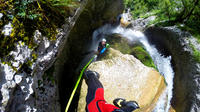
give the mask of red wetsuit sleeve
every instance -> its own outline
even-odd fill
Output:
[[[105,99],[104,98],[104,89],[102,88],[98,88],[95,93],[95,97],[87,106],[87,108],[88,112],[111,112],[115,110],[115,109],[119,109],[119,108],[111,104],[106,103]]]
[[[116,109],[120,109],[119,108],[111,104],[109,104],[104,101],[99,101],[98,103],[99,109],[100,107],[101,112],[112,112]]]

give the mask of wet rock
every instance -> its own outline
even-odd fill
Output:
[[[152,67],[156,69],[156,67],[151,57],[147,51],[146,51],[144,47],[140,42],[136,41],[132,42],[133,41],[130,41],[126,38],[121,35],[117,34],[112,34],[114,35],[110,35],[106,36],[107,42],[111,45],[109,46],[117,50],[118,50],[124,54],[130,54],[132,55],[138,59],[145,65],[149,67]]]
[[[118,51],[113,49],[108,49],[110,50],[110,52],[107,57],[113,57],[108,59],[100,61],[95,62],[90,65],[88,69],[98,72],[100,75],[100,80],[102,83],[104,87],[105,93],[105,98],[107,102],[112,104],[112,101],[116,98],[124,98],[128,100],[136,100],[141,108],[137,111],[142,112],[149,112],[153,110],[158,99],[165,87],[164,78],[158,72],[151,68],[145,66],[138,60],[134,57],[130,55],[125,55]],[[81,88],[81,93],[79,99],[79,104],[78,111],[81,112],[85,112],[86,99],[87,90],[87,86],[83,80]]]
[[[199,45],[197,41],[194,37],[192,37],[190,33],[183,31],[182,31],[175,26],[163,28],[152,27],[148,28],[145,32],[145,34],[151,42],[152,44],[156,45],[156,47],[166,55],[171,55],[172,57],[173,64],[175,73],[174,82],[174,95],[172,103],[172,107],[178,112],[196,112],[200,111],[200,106],[199,108],[200,100],[200,96],[199,98],[200,93],[199,88],[200,90],[200,63],[194,58],[193,49],[191,46],[192,45],[197,49],[199,49]]]
[[[58,86],[56,82],[56,76],[49,74],[46,70],[50,68],[55,61],[58,53],[62,47],[66,40],[68,35],[81,11],[82,11],[83,7],[78,9],[75,15],[71,18],[72,20],[65,23],[62,29],[57,29],[58,33],[57,38],[56,36],[56,41],[52,40],[48,40],[46,37],[42,36],[40,32],[37,29],[34,33],[34,42],[36,45],[34,49],[35,50],[31,49],[21,41],[17,43],[13,43],[15,46],[15,50],[11,51],[9,55],[3,58],[5,62],[0,61],[0,112],[17,112],[15,111],[23,112],[45,112],[52,111],[57,112],[61,111],[60,106],[58,90]]]
[[[147,18],[139,18],[135,20],[132,20],[131,25],[131,26],[133,29],[142,31],[148,26],[149,22],[155,20],[156,18],[156,16],[151,16]]]
[[[127,12],[122,14],[119,16],[120,22],[120,24],[121,26],[127,28],[125,27],[130,26],[132,18],[132,16],[130,12],[130,9],[127,9]]]

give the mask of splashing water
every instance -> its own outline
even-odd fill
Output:
[[[136,30],[122,28],[121,26],[114,27],[108,24],[96,30],[93,34],[92,49],[97,49],[99,41],[106,35],[114,34],[116,33],[121,35],[129,40],[130,42],[135,43],[142,43],[145,48],[152,58],[158,70],[164,77],[167,85],[166,89],[163,93],[159,99],[155,108],[153,112],[168,112],[170,108],[171,104],[172,93],[173,85],[173,81],[174,73],[171,64],[171,56],[167,57],[162,56],[156,48],[147,41],[147,39],[143,33],[139,31],[134,31]]]

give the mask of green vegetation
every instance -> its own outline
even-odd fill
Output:
[[[156,16],[156,19],[150,22],[149,25],[153,24],[156,26],[170,26],[177,25],[181,30],[188,31],[197,39],[200,44],[200,6],[200,1],[198,0],[124,0],[125,7],[131,9],[131,12],[133,16],[133,18],[137,19],[138,18],[146,18],[153,15]],[[198,62],[200,55],[200,51],[199,51],[193,47],[191,48],[195,51],[193,52],[194,60],[195,58]]]
[[[107,40],[110,45],[110,47],[115,49],[118,50],[124,54],[129,54],[133,55],[138,59],[145,65],[149,67],[153,67],[153,68],[157,69],[150,55],[149,54],[142,45],[137,44],[131,45],[130,44],[126,38],[124,38],[117,34],[113,34],[115,35],[108,36],[107,39]]]
[[[134,18],[145,17],[152,16],[150,15],[155,15],[160,19],[168,20],[169,21],[182,22],[198,20],[199,23],[200,19],[200,14],[199,16],[200,9],[199,11],[200,7],[199,8],[200,3],[199,0],[124,0],[124,3],[126,8],[130,8]]]
[[[193,51],[194,59],[198,62],[200,63],[200,51],[196,49],[193,47]]]
[[[151,57],[147,51],[141,46],[136,46],[132,48],[134,49],[133,50],[131,54],[133,55],[143,63],[144,65],[157,69]]]
[[[150,24],[155,24],[159,26],[168,26],[178,24],[184,24],[185,26],[186,27],[191,29],[191,33],[200,34],[200,25],[199,27],[200,21],[200,1],[198,0],[124,0],[125,7],[131,9],[131,12],[134,18],[145,18],[154,15],[157,17],[156,20],[152,21]],[[200,41],[199,35],[198,38]]]
[[[110,45],[110,47],[118,50],[124,54],[130,54],[131,52],[131,47],[128,43],[128,39],[127,41],[126,38],[121,37],[121,35],[115,34],[112,35],[107,37],[107,40]]]
[[[9,54],[10,51],[14,49],[15,45],[14,43],[21,41],[25,44],[29,46],[30,49],[34,48],[35,44],[33,41],[33,35],[35,31],[35,30],[39,30],[42,34],[42,35],[47,37],[52,40],[56,39],[57,30],[56,29],[62,26],[65,21],[66,17],[71,16],[73,11],[77,6],[78,8],[78,2],[77,2],[73,0],[1,0],[0,3],[0,13],[4,15],[3,16],[0,20],[0,33],[1,31],[0,38],[0,58],[2,58]],[[13,27],[11,35],[7,36],[5,36],[2,32],[4,26],[9,23],[10,22],[11,22]]]
[[[196,49],[192,43],[190,41],[190,46],[193,50],[193,57],[195,61],[200,63],[200,51]]]

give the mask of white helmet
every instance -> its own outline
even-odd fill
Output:
[[[104,38],[101,40],[104,42],[106,42],[106,39]]]

